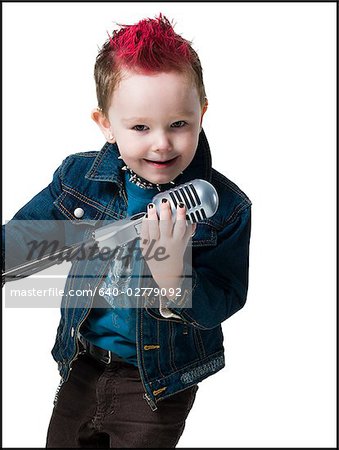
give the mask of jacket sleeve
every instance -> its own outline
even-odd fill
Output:
[[[201,254],[194,258],[191,269],[192,276],[191,283],[191,295],[187,296],[187,300],[180,307],[173,301],[168,303],[169,309],[192,325],[202,329],[210,329],[217,326],[243,307],[246,301],[248,286],[249,250],[251,223],[251,206],[249,205],[237,215],[235,219],[226,225],[218,235],[218,239],[216,247],[204,250]],[[182,285],[185,286],[186,280]]]
[[[2,273],[25,262],[28,254],[28,243],[33,240],[51,239],[51,236],[58,236],[60,246],[63,246],[62,235],[63,237],[62,223],[59,211],[55,207],[53,203],[62,191],[62,172],[68,159],[67,157],[54,173],[52,181],[48,186],[35,196],[24,206],[19,210],[9,222],[2,226]],[[2,277],[2,285],[6,282],[3,275]]]

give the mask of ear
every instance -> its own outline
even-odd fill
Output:
[[[105,138],[108,142],[113,143],[115,142],[115,139],[112,133],[111,126],[109,120],[99,108],[95,108],[92,112],[90,117],[94,120],[101,130]]]
[[[203,117],[206,111],[207,111],[208,105],[208,100],[206,96],[205,99],[205,103],[202,109],[200,121],[200,132],[202,129],[202,125]]]

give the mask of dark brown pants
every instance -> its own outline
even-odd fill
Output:
[[[143,398],[144,391],[138,369],[132,365],[116,361],[111,367],[106,367],[85,354],[75,361],[68,381],[62,385],[57,402],[54,407],[48,431],[46,447],[51,448],[175,448],[184,429],[186,419],[193,404],[198,386],[196,385],[159,402],[156,411],[152,410]]]

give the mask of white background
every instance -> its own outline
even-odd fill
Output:
[[[90,111],[96,104],[93,70],[96,53],[116,23],[133,23],[162,12],[175,23],[175,31],[192,41],[202,61],[209,106],[203,124],[211,148],[214,167],[239,185],[253,201],[253,218],[250,261],[250,283],[247,303],[243,309],[223,324],[226,353],[226,368],[202,383],[178,447],[335,447],[335,349],[335,68],[335,3],[114,3],[3,3],[4,146],[3,163],[3,223],[51,181],[52,174],[66,156],[75,152],[100,149],[104,142],[102,135],[90,118]],[[53,345],[60,314],[57,308],[33,309],[3,308],[3,426],[5,447],[43,447],[59,376],[50,352]]]

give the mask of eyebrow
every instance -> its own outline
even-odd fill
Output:
[[[123,118],[122,121],[125,122],[137,121],[144,122],[148,121],[150,119],[139,117],[132,117],[130,118]]]
[[[123,118],[122,121],[125,122],[147,122],[151,121],[151,119],[144,117],[132,117],[128,118]],[[179,116],[190,116],[194,115],[195,112],[193,111],[189,111],[185,112],[180,112],[176,115]]]

